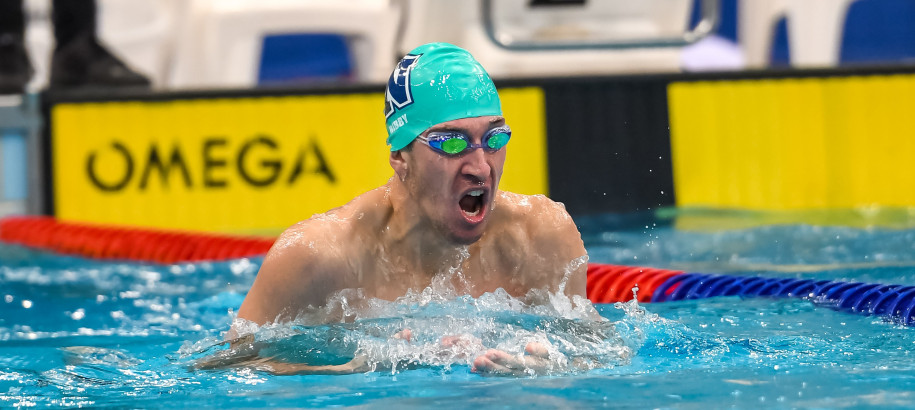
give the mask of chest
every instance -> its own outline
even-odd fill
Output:
[[[367,296],[388,300],[392,300],[402,296],[412,290],[417,293],[429,288],[436,293],[478,296],[502,288],[516,296],[521,296],[527,291],[521,265],[517,261],[514,250],[499,250],[491,248],[469,249],[464,257],[451,261],[444,261],[439,266],[424,267],[409,258],[392,255],[380,255],[370,258],[363,264],[360,284]]]

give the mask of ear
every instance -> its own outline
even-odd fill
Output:
[[[397,151],[393,151],[390,153],[389,162],[395,173],[398,179],[404,180],[406,176],[408,167],[408,161],[410,153],[403,150],[399,150]]]

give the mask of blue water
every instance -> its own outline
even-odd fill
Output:
[[[377,371],[345,376],[275,376],[246,366],[194,371],[193,364],[229,350],[221,341],[257,271],[260,259],[166,266],[101,262],[44,253],[9,245],[0,245],[0,407],[53,406],[78,407],[322,407],[326,406],[473,407],[638,407],[718,408],[725,407],[913,407],[915,387],[915,330],[879,318],[838,312],[801,299],[744,299],[733,297],[654,304],[596,305],[601,318],[588,317],[586,307],[543,294],[543,304],[533,305],[496,293],[473,299],[425,292],[393,302],[374,301],[369,307],[352,310],[350,323],[285,325],[258,329],[254,335],[263,352],[279,358],[332,364],[348,360],[357,350],[370,356]],[[699,272],[915,284],[915,230],[908,227],[865,228],[795,224],[748,226],[732,229],[689,229],[662,217],[606,217],[578,219],[592,262],[650,266]],[[586,366],[557,366],[545,375],[501,377],[482,376],[469,371],[474,350],[492,346],[519,353],[528,340],[546,343],[559,362],[579,362]],[[455,333],[472,336],[479,342],[464,352],[442,348],[438,338]],[[390,337],[402,328],[414,330],[411,342]]]

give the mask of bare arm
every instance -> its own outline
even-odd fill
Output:
[[[275,243],[267,255],[238,313],[238,318],[253,322],[259,325],[292,321],[308,307],[323,307],[331,295],[344,288],[346,273],[340,249],[330,246],[337,242],[335,227],[313,221],[304,221],[286,230]],[[249,367],[279,375],[298,374],[346,374],[371,370],[366,365],[364,357],[357,356],[350,362],[340,365],[312,365],[279,361],[269,357],[261,357],[259,347],[252,334],[242,335],[234,325],[225,337],[230,348],[195,363],[194,367],[198,369],[212,369],[238,367]]]
[[[364,356],[358,355],[348,362],[340,365],[312,365],[301,363],[295,363],[276,360],[272,357],[260,357],[260,348],[253,335],[249,334],[242,337],[224,342],[231,345],[228,349],[220,351],[215,354],[199,360],[193,363],[192,368],[198,370],[212,370],[242,367],[247,367],[277,375],[314,374],[323,374],[327,375],[360,373],[373,370]]]
[[[562,204],[538,195],[532,202],[534,218],[529,219],[529,233],[533,251],[529,257],[525,271],[530,272],[532,281],[531,288],[546,288],[553,292],[563,290],[567,296],[579,295],[586,298],[587,253],[576,225]]]
[[[331,294],[344,288],[345,269],[340,256],[340,250],[328,245],[329,241],[327,227],[310,221],[306,221],[291,227],[280,236],[266,256],[251,288],[238,312],[238,318],[252,321],[260,325],[267,323],[290,321],[309,306],[319,307],[324,305]]]

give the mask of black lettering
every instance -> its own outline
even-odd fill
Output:
[[[224,179],[217,179],[213,178],[211,171],[216,168],[226,168],[227,162],[224,157],[220,158],[214,158],[211,151],[214,147],[227,145],[227,140],[224,138],[213,138],[204,140],[203,153],[203,178],[205,187],[222,188],[227,186],[227,181]]]
[[[332,184],[336,182],[336,178],[315,139],[311,138],[309,147],[318,164],[318,166],[310,173],[322,175],[328,179],[328,181]],[[301,175],[304,170],[307,152],[306,153],[306,148],[303,147],[296,158],[294,167],[287,180],[287,185],[292,185]]]
[[[124,157],[125,163],[125,171],[123,177],[118,181],[112,184],[106,184],[101,181],[98,176],[95,169],[95,164],[97,152],[93,151],[87,159],[86,168],[88,176],[93,185],[103,191],[110,192],[120,191],[128,184],[132,176],[134,168],[133,160],[127,148],[119,142],[113,141],[111,145],[114,150],[118,152]]]
[[[245,143],[239,153],[237,160],[237,165],[239,173],[246,182],[256,187],[264,187],[273,184],[279,176],[282,168],[282,164],[280,160],[276,159],[263,159],[260,163],[263,168],[271,170],[267,178],[257,179],[251,175],[245,167],[245,159],[252,148],[256,145],[263,145],[274,151],[278,148],[276,142],[269,138],[264,136],[258,136],[258,137]]]
[[[191,188],[192,184],[189,172],[181,154],[177,146],[172,149],[168,164],[164,164],[161,159],[158,152],[157,146],[153,144],[150,149],[147,163],[142,174],[139,186],[140,190],[145,190],[148,184],[149,177],[153,169],[157,169],[162,180],[163,186],[168,187],[168,177],[171,171],[174,166],[180,167],[186,188]]]
[[[317,161],[318,165],[312,172],[316,174],[321,174],[325,176],[331,184],[335,183],[336,179],[334,174],[331,170],[328,163],[325,158],[319,147],[313,138],[311,141],[311,147]]]
[[[294,167],[287,180],[287,185],[292,185],[299,177],[304,169],[305,156],[306,154],[304,146],[299,151],[294,163]]]

